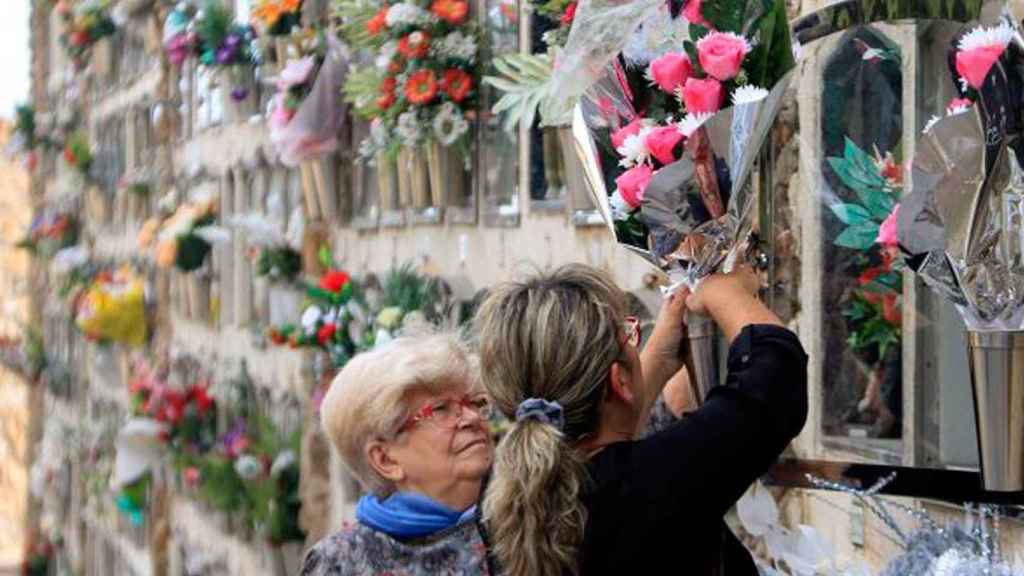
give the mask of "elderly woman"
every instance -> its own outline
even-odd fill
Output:
[[[476,517],[476,506],[484,477],[492,463],[493,447],[487,423],[490,407],[480,388],[477,366],[456,336],[447,333],[414,337],[402,336],[372,351],[354,357],[335,379],[321,406],[322,425],[345,465],[370,493],[360,499],[356,511],[357,522],[318,542],[307,554],[302,573],[307,576],[382,574],[488,574],[485,547]]]
[[[515,421],[497,450],[493,474],[481,506],[492,552],[505,576],[560,576],[568,574],[636,574],[757,575],[752,559],[724,524],[723,515],[757,477],[764,473],[803,426],[806,416],[806,357],[796,337],[752,295],[756,282],[749,273],[707,278],[696,294],[679,293],[665,306],[646,348],[638,350],[637,322],[626,316],[625,295],[602,271],[573,264],[522,282],[508,283],[493,292],[477,314],[483,380],[497,408]],[[712,390],[701,407],[659,432],[638,439],[638,426],[675,370],[686,309],[712,316],[730,343],[727,383]]]

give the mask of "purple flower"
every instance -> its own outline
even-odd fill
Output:
[[[235,50],[229,47],[225,46],[219,49],[216,53],[216,62],[223,65],[229,63],[233,59]]]
[[[236,102],[240,102],[244,100],[248,97],[249,93],[249,89],[242,87],[234,87],[231,92],[231,98]]]
[[[240,37],[234,34],[230,34],[225,38],[224,43],[225,47],[234,49],[239,45],[241,41]]]

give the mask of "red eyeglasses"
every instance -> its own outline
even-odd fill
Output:
[[[462,418],[465,409],[471,410],[483,420],[490,418],[493,410],[485,395],[472,395],[459,398],[443,398],[434,400],[424,405],[404,422],[397,432],[401,433],[422,422],[429,423],[441,429],[454,429]]]
[[[640,320],[634,316],[627,316],[623,323],[623,332],[626,338],[625,342],[633,347],[638,347],[641,339]]]

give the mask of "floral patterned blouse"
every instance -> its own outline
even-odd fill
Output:
[[[348,523],[338,532],[321,540],[308,551],[300,576],[491,576],[484,533],[478,522],[467,522],[422,538],[400,540],[358,522]],[[661,430],[678,420],[660,397],[649,417],[646,435]]]

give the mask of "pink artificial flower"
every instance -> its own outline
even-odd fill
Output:
[[[707,27],[708,24],[703,17],[701,9],[703,0],[689,0],[686,4],[682,12],[683,17],[690,23]]]
[[[187,486],[194,488],[198,486],[201,479],[201,471],[196,467],[192,466],[187,468],[183,472],[183,478]]]
[[[660,89],[670,94],[675,94],[678,88],[683,85],[692,73],[692,67],[689,57],[683,52],[668,53],[652,61],[649,68],[649,76]]]
[[[674,150],[683,138],[683,136],[675,125],[656,128],[647,135],[645,140],[645,144],[651,155],[663,165],[671,164],[677,160]]]
[[[619,192],[624,201],[633,209],[640,207],[644,197],[645,190],[653,176],[653,169],[648,164],[640,164],[626,171],[616,179],[616,184]]]
[[[315,60],[311,55],[297,60],[289,60],[284,68],[280,73],[277,80],[277,89],[282,92],[287,90],[293,86],[302,84],[307,81],[315,66]]]
[[[704,71],[712,77],[720,81],[726,81],[735,77],[740,70],[744,58],[751,50],[750,44],[743,36],[728,32],[716,32],[710,33],[697,41],[696,45],[699,61]]]
[[[294,111],[289,109],[285,104],[285,96],[283,92],[279,92],[274,98],[273,107],[270,118],[270,126],[271,130],[280,130],[287,126],[294,115]]]
[[[1004,23],[990,28],[982,27],[977,28],[964,35],[958,43],[955,64],[957,72],[969,85],[976,89],[980,89],[992,67],[1001,56],[1016,33],[1008,24]]]
[[[953,98],[947,105],[946,110],[947,114],[954,114],[965,110],[974,104],[969,98]]]
[[[710,113],[716,112],[720,109],[723,93],[721,83],[711,78],[702,80],[690,77],[685,83],[682,90],[682,99],[689,114]]]
[[[898,203],[889,215],[880,226],[878,235],[875,242],[886,247],[894,247],[898,246],[898,215],[900,206]]]
[[[639,117],[635,118],[628,124],[615,131],[611,135],[611,141],[615,149],[622,147],[628,137],[639,134],[643,126],[643,118]]]

